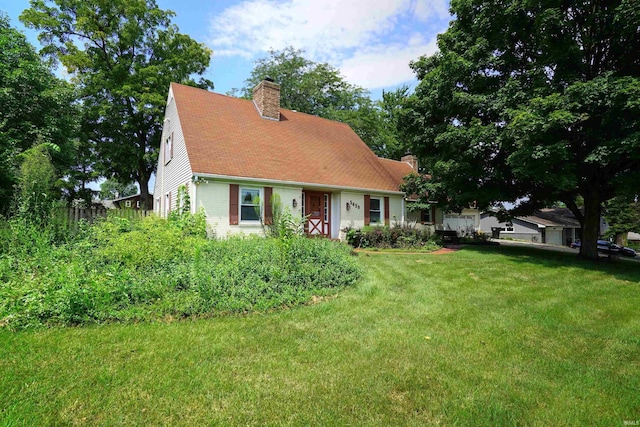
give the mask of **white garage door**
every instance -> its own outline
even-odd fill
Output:
[[[547,228],[546,231],[546,243],[549,244],[558,245],[562,245],[562,229],[551,229]]]
[[[455,230],[459,232],[472,233],[475,229],[475,217],[472,215],[445,214],[443,220],[443,226],[445,230]]]

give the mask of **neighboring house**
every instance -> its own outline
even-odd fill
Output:
[[[493,237],[506,238],[558,245],[569,245],[580,238],[581,232],[581,227],[579,222],[568,208],[550,208],[536,211],[533,215],[513,218],[510,223],[499,222],[492,211],[481,213],[480,227],[483,231],[492,233]]]
[[[137,210],[142,209],[149,210],[153,210],[153,195],[150,194],[150,198],[149,202],[150,206],[144,208],[139,194],[131,196],[123,197],[111,200],[103,200],[102,203],[107,209],[135,209]]]
[[[340,238],[345,227],[359,228],[368,225],[388,225],[395,221],[405,222],[405,194],[398,189],[403,177],[412,172],[416,159],[408,155],[399,161],[378,158],[348,125],[295,111],[280,108],[280,86],[266,79],[255,87],[253,101],[218,94],[196,88],[173,83],[169,90],[154,192],[156,213],[164,217],[181,202],[177,199],[180,186],[189,194],[192,213],[203,209],[208,223],[218,236],[262,233],[262,223],[270,223],[272,219],[271,196],[277,194],[283,206],[296,216],[309,216],[305,228],[308,234]]]
[[[632,232],[628,232],[627,239],[630,242],[636,243],[640,243],[640,233]]]

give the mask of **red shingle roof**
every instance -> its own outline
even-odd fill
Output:
[[[172,88],[190,162],[194,173],[256,178],[333,186],[389,191],[398,191],[403,177],[413,169],[406,163],[378,158],[355,133],[348,125],[306,114],[282,109],[280,122],[261,118],[252,101],[226,96],[172,82]]]
[[[402,183],[405,176],[411,173],[417,173],[409,164],[405,162],[382,158],[378,158],[379,161],[396,182]]]

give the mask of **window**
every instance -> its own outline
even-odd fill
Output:
[[[125,200],[125,207],[130,208],[131,208],[132,204],[131,200],[127,200],[126,202]]]
[[[259,189],[241,188],[239,193],[240,199],[240,221],[260,221],[260,198],[261,194]]]
[[[373,224],[379,224],[381,221],[381,199],[371,198],[370,201],[370,223]]]
[[[173,138],[173,134],[169,135],[165,141],[164,149],[165,163],[166,164],[170,161],[173,156],[173,146],[172,142]]]
[[[501,230],[504,232],[512,233],[514,232],[514,228],[512,223],[507,223],[503,229]]]
[[[432,222],[431,215],[431,209],[423,209],[425,210],[421,210],[421,217],[420,221],[423,223],[430,223]]]
[[[140,201],[136,201],[136,208],[137,208],[139,209],[141,205]]]
[[[324,222],[328,222],[328,214],[329,210],[328,199],[328,194],[324,194]]]

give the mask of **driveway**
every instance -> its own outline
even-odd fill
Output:
[[[539,248],[539,249],[557,252],[571,253],[576,255],[579,253],[579,249],[572,248],[565,246],[560,246],[545,244],[529,242],[525,242],[509,240],[497,239],[490,239],[493,241],[497,242],[502,246],[522,246]],[[640,262],[640,257],[631,258],[623,256],[620,256],[619,259],[626,260],[634,262]],[[607,257],[607,255],[600,254],[601,257]]]

